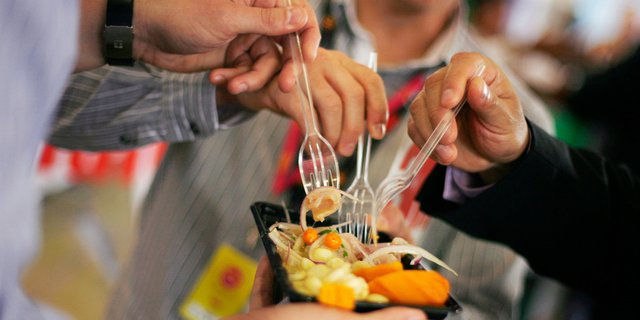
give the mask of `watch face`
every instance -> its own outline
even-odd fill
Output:
[[[110,65],[132,65],[133,63],[132,53],[133,39],[133,28],[126,26],[105,26],[104,32],[105,58]]]

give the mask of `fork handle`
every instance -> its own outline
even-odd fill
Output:
[[[445,133],[449,128],[453,119],[455,119],[457,115],[466,102],[466,93],[463,98],[451,111],[446,113],[444,117],[440,121],[421,149],[416,157],[407,171],[410,175],[410,183],[415,177],[424,164],[433,152]],[[473,77],[481,76],[486,66],[482,63],[476,70],[473,75]]]
[[[410,180],[412,181],[435,149],[445,133],[451,125],[452,121],[457,115],[464,104],[466,103],[466,99],[464,99],[452,110],[447,112],[445,116],[440,121],[432,133],[415,158],[407,172],[410,176]]]
[[[319,134],[316,122],[315,122],[313,102],[309,82],[307,69],[303,59],[300,38],[298,32],[295,32],[288,35],[289,43],[293,64],[294,72],[296,76],[296,84],[304,119],[307,135]],[[287,5],[291,6],[291,1],[289,0]]]

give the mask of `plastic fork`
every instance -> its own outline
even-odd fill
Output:
[[[357,155],[356,174],[352,183],[348,188],[346,192],[358,200],[356,201],[345,201],[347,204],[342,206],[338,216],[339,222],[350,222],[346,227],[346,232],[352,233],[357,238],[364,243],[370,242],[369,225],[370,221],[369,217],[374,213],[375,199],[374,191],[369,182],[368,178],[368,174],[371,144],[371,138],[367,130],[359,138],[357,148]],[[369,66],[374,72],[377,71],[377,52],[371,52],[369,59]]]
[[[339,183],[339,165],[333,148],[328,142],[320,133],[318,129],[314,114],[314,108],[309,84],[307,70],[303,58],[299,34],[297,32],[289,35],[289,41],[290,49],[293,61],[294,72],[297,78],[296,85],[306,129],[305,136],[298,154],[298,164],[302,182],[304,189],[307,194],[318,187],[329,186],[340,188]],[[291,6],[291,1],[288,0],[288,5]]]
[[[452,120],[456,117],[460,110],[466,102],[466,95],[455,107],[444,115],[428,139],[412,162],[408,169],[399,174],[387,177],[381,182],[376,191],[377,210],[375,211],[374,222],[380,212],[389,202],[408,187],[438,144],[451,124]],[[474,77],[480,76],[485,69],[485,65],[480,65],[474,73]]]

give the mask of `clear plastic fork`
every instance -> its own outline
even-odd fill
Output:
[[[320,133],[318,129],[314,114],[313,102],[309,84],[307,70],[303,58],[299,34],[297,32],[289,35],[289,42],[293,63],[298,95],[304,119],[306,131],[305,136],[298,154],[298,164],[302,182],[304,189],[307,194],[317,188],[325,186],[331,186],[340,189],[339,180],[339,165],[333,148],[328,142]],[[288,0],[288,5],[291,6],[291,0]]]
[[[356,174],[352,183],[348,188],[346,192],[354,197],[358,201],[344,201],[347,203],[342,206],[338,216],[339,223],[349,222],[346,226],[345,231],[351,233],[363,243],[367,243],[371,242],[369,224],[372,221],[368,218],[374,213],[375,205],[375,196],[374,191],[368,180],[369,163],[371,148],[371,138],[367,130],[359,138],[357,148],[357,155]],[[372,52],[369,57],[369,66],[375,73],[377,70],[377,52]]]
[[[438,124],[435,129],[412,162],[408,169],[399,174],[387,177],[380,184],[376,190],[375,194],[377,205],[376,211],[374,217],[374,223],[381,210],[394,198],[408,187],[432,153],[459,112],[466,102],[466,96],[452,109],[445,114]],[[482,75],[485,65],[480,65],[473,75],[475,77]]]

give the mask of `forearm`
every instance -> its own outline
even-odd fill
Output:
[[[527,258],[533,269],[542,274],[556,278],[574,287],[594,292],[617,280],[601,280],[599,274],[610,267],[610,261],[620,261],[633,252],[637,256],[637,251],[630,246],[635,241],[617,241],[618,237],[633,237],[629,229],[634,225],[631,221],[637,214],[638,179],[627,171],[608,162],[595,154],[572,149],[544,134],[537,128],[537,139],[532,137],[531,149],[507,175],[486,191],[462,205],[441,199],[444,167],[437,169],[427,182],[421,193],[424,212],[441,218],[471,235],[506,244]],[[628,274],[621,265],[620,275]],[[629,247],[614,251],[620,245]]]
[[[60,103],[58,112],[50,135],[49,142],[60,147],[71,149],[98,150],[128,149],[158,141],[189,141],[202,137],[206,137],[242,121],[252,114],[236,105],[220,105],[216,103],[216,88],[209,84],[206,73],[187,74],[173,73],[140,64],[133,68],[115,68],[106,66],[74,75]]]

